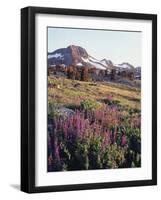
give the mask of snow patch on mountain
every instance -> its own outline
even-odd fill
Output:
[[[96,61],[97,60],[90,57],[86,58],[81,57],[81,58],[84,62],[93,66],[97,69],[101,69],[104,70],[107,68],[104,66],[102,66],[102,64]]]
[[[76,66],[83,66],[82,63],[77,63]]]
[[[106,65],[106,64],[105,60],[103,60],[100,62],[104,65]]]
[[[48,55],[48,59],[53,58],[63,58],[64,56],[60,53],[56,53],[54,54],[50,54]]]
[[[124,69],[134,69],[134,67],[128,63],[124,63],[120,64],[115,64],[115,67],[118,67]]]

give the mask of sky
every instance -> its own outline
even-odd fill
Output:
[[[69,46],[70,45],[77,45],[82,47],[85,48],[88,54],[99,60],[104,59],[104,58],[109,59],[115,64],[120,64],[124,62],[127,62],[133,65],[134,67],[141,66],[141,60],[142,44],[141,46],[142,40],[142,33],[140,32],[113,31],[111,30],[97,30],[89,29],[91,30],[84,29],[64,28],[60,28],[48,27],[48,52],[52,52],[60,48],[65,48]]]

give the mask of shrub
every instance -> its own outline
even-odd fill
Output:
[[[101,103],[100,103],[93,99],[87,99],[83,100],[80,104],[82,109],[87,110],[92,110],[97,108],[100,107]]]
[[[54,116],[54,119],[50,121],[50,128],[48,125],[48,171],[56,171],[98,169],[118,168],[137,167],[141,167],[141,147],[140,128],[140,124],[132,121],[126,124],[120,116],[120,112],[116,106],[112,106],[104,105],[98,108],[93,109],[96,102],[84,100],[82,104],[83,109],[79,110],[75,110],[75,112],[67,117]],[[133,117],[129,119],[133,121]]]

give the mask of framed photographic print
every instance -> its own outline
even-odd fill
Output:
[[[21,190],[28,193],[75,190],[123,187],[157,185],[157,16],[153,14],[143,14],[101,11],[34,7],[29,7],[21,9]]]

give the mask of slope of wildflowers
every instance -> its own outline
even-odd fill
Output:
[[[118,84],[108,83],[96,83],[73,81],[68,79],[49,77],[48,80],[48,171],[65,171],[76,170],[99,169],[106,169],[140,167],[141,165],[141,130],[140,93],[140,89]]]

